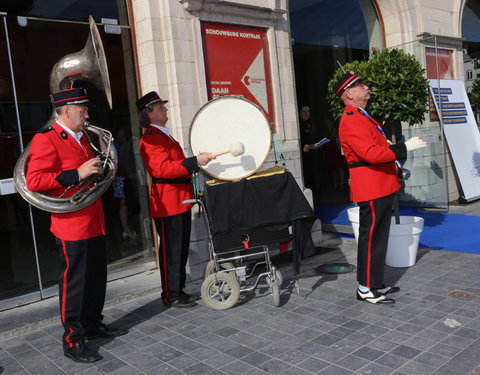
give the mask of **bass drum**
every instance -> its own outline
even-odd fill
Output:
[[[229,152],[219,156],[206,165],[201,167],[208,175],[221,180],[239,180],[255,173],[262,167],[266,160],[270,151],[272,138],[270,125],[263,111],[253,103],[241,97],[233,96],[222,96],[208,102],[199,110],[193,119],[190,126],[189,142],[193,154],[197,155],[201,152],[219,153],[230,150],[231,146],[241,142],[244,147],[244,153],[236,157]]]

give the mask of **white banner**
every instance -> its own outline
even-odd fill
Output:
[[[461,186],[463,193],[463,197],[467,202],[480,198],[480,134],[468,98],[463,81],[459,80],[440,80],[430,79],[430,87],[437,112],[442,121],[444,133],[448,144]]]

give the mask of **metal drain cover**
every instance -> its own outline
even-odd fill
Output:
[[[328,264],[324,264],[317,267],[315,269],[318,273],[330,275],[343,274],[350,273],[356,270],[356,266],[346,263],[330,263]]]

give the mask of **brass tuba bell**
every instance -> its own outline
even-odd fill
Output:
[[[27,189],[26,185],[25,168],[29,153],[30,145],[25,148],[16,163],[13,177],[16,188],[22,197],[35,207],[49,212],[62,213],[77,211],[91,204],[101,196],[109,186],[115,176],[118,165],[117,157],[112,135],[109,131],[86,123],[84,133],[92,146],[102,160],[104,173],[99,176],[92,176],[75,185],[79,189],[72,197],[53,197],[37,192],[33,192]],[[50,92],[52,93],[73,87],[75,81],[82,80],[90,82],[104,92],[111,110],[112,104],[111,90],[107,66],[103,45],[96,25],[91,15],[89,19],[90,33],[84,48],[78,52],[66,55],[55,64],[50,75]],[[52,115],[43,127],[45,128],[54,123],[57,115],[54,109]],[[99,139],[99,147],[95,146],[89,137],[88,132],[95,134]],[[64,194],[72,188],[68,186]]]
[[[91,15],[89,19],[90,33],[86,44],[82,50],[65,56],[58,61],[52,69],[50,76],[50,92],[52,93],[73,87],[74,82],[78,80],[85,80],[91,82],[104,92],[109,104],[112,109],[112,100],[110,83],[105,54],[102,42],[96,25]]]

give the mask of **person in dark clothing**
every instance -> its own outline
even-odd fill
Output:
[[[300,140],[302,156],[302,163],[305,187],[309,188],[314,192],[318,192],[321,187],[321,175],[323,166],[321,160],[323,154],[320,153],[323,152],[314,145],[321,140],[321,135],[319,130],[312,120],[309,106],[302,106],[299,113],[300,127]]]

